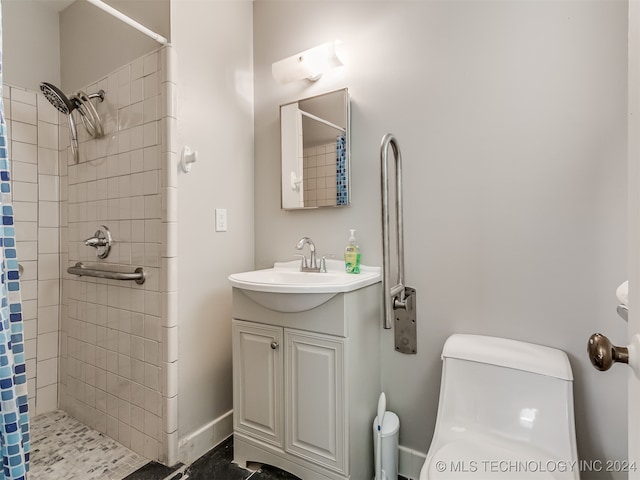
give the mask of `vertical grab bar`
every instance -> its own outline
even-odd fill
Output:
[[[384,319],[383,324],[384,329],[391,329],[394,317],[396,321],[395,338],[395,348],[398,352],[416,354],[416,310],[415,289],[405,286],[404,255],[402,166],[401,151],[397,140],[394,135],[388,133],[383,137],[380,148],[381,170],[382,225],[383,247],[383,263],[382,282]],[[389,180],[388,150],[390,145],[394,154],[396,173],[395,210],[396,222],[396,243],[397,283],[391,287],[390,273]]]
[[[383,255],[383,276],[382,281],[384,317],[383,327],[390,330],[397,297],[400,295],[400,302],[404,304],[404,246],[403,223],[402,192],[402,162],[400,149],[396,138],[390,133],[383,137],[381,145],[381,175],[382,209]],[[396,200],[395,204],[396,220],[396,241],[397,245],[396,258],[398,267],[397,284],[390,288],[390,263],[389,202],[388,147],[391,146],[394,154],[396,171]]]

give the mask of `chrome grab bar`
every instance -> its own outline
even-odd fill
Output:
[[[404,284],[404,247],[403,224],[402,191],[402,162],[400,149],[396,138],[390,133],[383,137],[381,145],[381,176],[382,210],[383,254],[383,276],[382,281],[384,317],[384,329],[391,329],[394,308],[403,306],[405,293]],[[398,267],[397,284],[389,288],[390,282],[390,250],[389,217],[389,198],[388,151],[390,145],[395,156],[396,176],[396,200],[395,204],[396,218],[396,241],[397,247],[396,258]]]
[[[397,139],[390,133],[383,137],[380,148],[381,170],[382,225],[383,247],[383,265],[382,280],[383,302],[383,326],[386,330],[391,328],[392,320],[395,319],[395,350],[402,353],[415,354],[417,349],[416,318],[416,290],[405,285],[404,258],[403,209],[402,162],[400,149]],[[396,232],[397,283],[391,287],[390,274],[389,192],[388,155],[389,145],[392,148],[395,160],[396,176],[395,202]]]
[[[107,279],[134,281],[138,284],[144,284],[146,275],[143,268],[138,266],[133,273],[116,272],[105,270],[90,268],[85,267],[82,262],[78,262],[73,266],[67,268],[67,272],[74,275],[83,276],[88,276]]]

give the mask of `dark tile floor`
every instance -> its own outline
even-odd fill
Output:
[[[122,480],[178,480],[182,478],[190,480],[244,480],[248,479],[255,480],[301,480],[297,477],[272,466],[264,465],[255,472],[243,469],[233,463],[233,438],[231,437],[201,457],[185,469],[182,465],[170,468],[155,462],[151,462]]]
[[[264,465],[255,472],[243,469],[233,463],[233,436],[229,438],[194,462],[186,468],[181,464],[171,468],[155,462],[151,462],[128,476],[124,480],[235,480],[300,480],[299,478],[289,473],[268,465]],[[397,480],[408,480],[400,475]]]

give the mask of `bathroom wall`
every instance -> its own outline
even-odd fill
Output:
[[[455,332],[496,335],[553,346],[567,351],[573,368],[578,445],[580,458],[605,461],[626,458],[626,369],[615,367],[605,374],[593,370],[585,354],[588,335],[602,330],[617,344],[626,344],[626,325],[616,314],[615,288],[626,278],[626,122],[627,4],[621,1],[550,2],[286,2],[257,0],[254,5],[255,130],[255,266],[268,268],[274,260],[291,260],[298,237],[311,236],[320,252],[342,254],[350,228],[356,228],[365,264],[381,265],[379,144],[384,133],[393,132],[401,144],[404,173],[406,282],[418,291],[418,354],[407,356],[393,352],[392,331],[382,332],[382,381],[390,409],[399,413],[401,446],[426,453],[433,432],[441,371],[440,351],[447,336]],[[352,203],[349,208],[305,211],[280,210],[279,105],[347,86],[352,96]],[[312,83],[302,81],[280,86],[271,76],[271,63],[334,38],[344,41],[349,63]],[[423,458],[403,452],[400,465],[406,475],[416,475]]]
[[[157,49],[158,43],[86,1],[76,1],[60,12],[60,42],[61,82],[63,90],[71,92],[105,75],[151,51]],[[148,28],[170,39],[169,0],[107,0],[106,3],[139,22]]]
[[[29,408],[33,415],[57,409],[59,284],[59,219],[58,215],[59,195],[58,168],[58,113],[40,93],[4,84],[3,89],[4,112],[8,128],[9,156],[11,162],[12,198],[15,211],[15,225],[19,263],[24,269],[21,278],[21,285],[27,366]]]
[[[56,0],[2,0],[3,32],[3,80],[6,84],[20,86],[31,90],[38,91],[40,82],[47,81],[56,84],[60,84],[60,54],[58,8],[61,2]]]
[[[253,103],[252,2],[234,0],[210,2],[184,0],[171,3],[172,43],[177,55],[177,152],[185,145],[198,152],[198,160],[187,174],[178,169],[178,255],[179,381],[178,424],[180,461],[192,461],[232,432],[231,331],[231,289],[226,278],[230,273],[252,269],[254,264],[253,197]],[[224,232],[215,231],[215,211],[218,207],[228,210],[228,229]]]

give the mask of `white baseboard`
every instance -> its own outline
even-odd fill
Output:
[[[398,448],[398,474],[412,480],[419,480],[420,472],[426,458],[426,453],[410,449],[406,447],[400,446]]]
[[[182,437],[178,441],[178,460],[187,466],[202,456],[212,448],[220,443],[233,433],[233,409],[208,423],[196,430]]]
[[[188,466],[215,446],[219,444],[233,433],[233,410],[231,410],[210,422],[204,425],[200,428],[180,438],[178,442],[178,460]],[[398,474],[411,480],[419,480],[420,472],[426,458],[426,453],[425,453],[402,446],[398,446]]]

